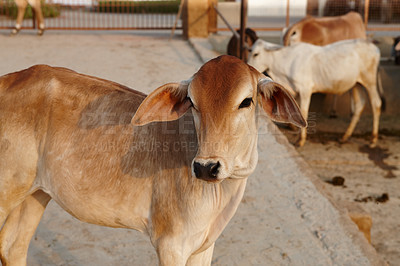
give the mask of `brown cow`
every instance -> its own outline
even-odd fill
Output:
[[[18,10],[16,23],[14,28],[11,33],[13,35],[17,34],[20,31],[24,16],[26,8],[28,4],[31,5],[32,9],[34,10],[38,26],[39,27],[37,33],[39,36],[43,35],[45,28],[44,20],[41,8],[41,0],[15,0]]]
[[[283,37],[283,42],[284,46],[294,45],[294,43],[303,42],[321,46],[336,42],[341,40],[352,39],[367,39],[366,30],[362,18],[358,12],[350,12],[344,15],[332,17],[324,17],[318,18],[309,16],[290,26],[285,33]]]
[[[306,125],[297,105],[285,89],[235,57],[221,56],[208,62],[188,81],[163,85],[148,96],[112,82],[80,74],[67,69],[39,65],[0,78],[0,226],[5,221],[0,233],[0,257],[3,265],[25,265],[30,240],[50,199],[54,199],[60,206],[79,220],[100,225],[135,229],[147,233],[158,254],[160,265],[210,265],[214,243],[235,212],[243,196],[247,179],[257,165],[257,109],[261,107],[272,119],[302,126]]]

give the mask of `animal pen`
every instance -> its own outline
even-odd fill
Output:
[[[182,23],[179,17],[182,6],[181,0],[77,0],[41,0],[43,13],[47,30],[161,30],[182,29]],[[247,26],[259,31],[281,31],[282,29],[308,15],[319,16],[330,16],[341,15],[351,11],[359,12],[363,17],[369,31],[400,31],[400,0],[259,0],[242,0],[248,3],[248,9],[246,21]],[[214,5],[223,16],[227,18],[233,28],[240,28],[241,1],[233,1],[209,0],[210,4],[209,12],[213,12]],[[17,10],[14,0],[0,0],[0,29],[10,29],[14,27]],[[27,29],[33,29],[37,27],[33,18],[32,9],[28,6],[22,28]],[[209,28],[210,32],[225,31],[230,29],[219,19],[217,26]],[[186,2],[197,0],[182,0]]]

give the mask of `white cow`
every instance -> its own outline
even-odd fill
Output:
[[[106,226],[137,229],[148,234],[157,252],[160,265],[209,265],[212,258],[214,243],[234,214],[243,196],[247,179],[257,165],[257,136],[256,109],[261,108],[274,120],[294,123],[299,126],[306,125],[294,100],[283,88],[237,58],[223,55],[208,62],[188,81],[163,85],[148,96],[112,82],[80,74],[67,69],[38,66],[0,77],[0,229],[0,258],[3,265],[25,265],[29,244],[48,202],[52,199],[79,220]]]
[[[357,84],[361,85],[367,90],[373,111],[373,125],[371,146],[375,146],[378,139],[379,118],[381,110],[381,100],[377,84],[377,76],[380,57],[380,50],[373,44],[365,40],[345,40],[321,47],[306,43],[300,43],[287,47],[277,47],[260,39],[252,46],[252,52],[247,62],[261,72],[266,71],[274,81],[282,84],[291,91],[292,95],[299,97],[302,115],[307,119],[311,95],[318,92],[323,93],[342,94],[353,88],[352,93],[352,99],[354,103],[354,112],[350,124],[341,140],[343,143],[351,136],[363,110],[365,103],[361,89]],[[306,139],[306,129],[302,128],[298,145],[303,146]]]
[[[300,42],[304,42],[320,46],[327,45],[338,41],[350,39],[367,39],[366,30],[363,20],[360,14],[356,12],[348,12],[347,14],[339,16],[317,17],[308,16],[292,25],[284,32],[283,41],[284,46],[289,46]],[[337,98],[335,94],[330,114],[331,117],[336,117],[336,104]]]

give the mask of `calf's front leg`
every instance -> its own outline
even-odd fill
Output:
[[[375,86],[371,85],[372,89],[368,90],[367,90],[371,102],[371,106],[373,115],[373,122],[372,137],[370,145],[371,149],[372,148],[376,146],[378,140],[379,122],[381,112],[381,108],[382,102],[378,92],[376,88],[376,84]]]
[[[353,104],[354,102],[354,111],[352,116],[351,121],[345,133],[339,142],[343,143],[347,141],[348,139],[352,134],[358,121],[359,121],[360,117],[365,105],[365,99],[363,96],[360,85],[356,84],[353,88],[351,92],[351,100]]]
[[[46,207],[51,198],[48,194],[40,190],[28,197],[10,213],[0,232],[0,259],[3,265],[25,266],[30,241],[38,225]]]
[[[300,91],[300,107],[302,115],[307,122],[308,117],[308,113],[311,97],[311,91],[298,90]],[[297,143],[297,146],[302,147],[305,143],[307,135],[307,128],[305,127],[301,129],[300,138]]]
[[[163,239],[159,239],[156,245],[155,245],[159,261],[159,265],[162,266],[185,266],[188,258],[190,254],[185,254],[185,247],[183,247],[181,243],[177,244],[176,241]]]
[[[16,23],[14,28],[11,32],[12,36],[13,35],[17,34],[20,30],[22,25],[23,19],[27,5],[28,5],[27,1],[23,0],[15,0],[18,9]]]
[[[198,253],[192,254],[194,248],[190,245],[193,242],[180,239],[171,239],[167,237],[160,239],[154,243],[156,243],[156,248],[160,266],[207,266],[211,265],[212,258],[214,247],[215,242],[209,247],[205,250]]]
[[[34,10],[37,22],[38,28],[37,34],[40,36],[43,35],[45,29],[43,13],[42,12],[41,5],[41,1],[34,1],[34,5],[33,3],[31,4]],[[31,2],[33,2],[32,0]]]
[[[207,266],[211,265],[211,264],[214,248],[215,243],[209,247],[209,248],[204,251],[200,253],[191,255],[188,260],[186,266],[198,266],[202,265],[203,266]]]

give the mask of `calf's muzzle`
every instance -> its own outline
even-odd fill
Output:
[[[209,162],[205,164],[202,164],[198,162],[194,161],[193,164],[193,171],[196,177],[196,178],[201,179],[208,181],[216,181],[218,176],[219,170],[219,169],[221,165],[219,161],[215,163],[216,162]]]

